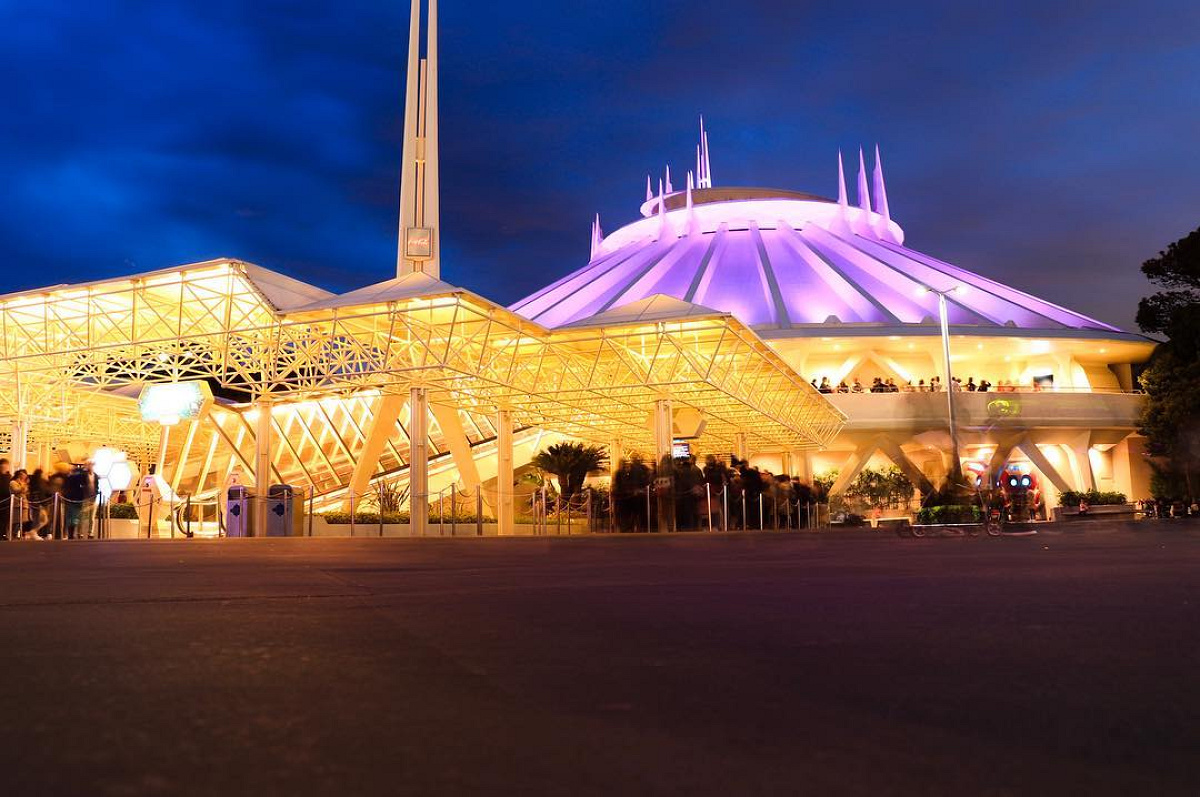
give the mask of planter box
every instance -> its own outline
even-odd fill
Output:
[[[107,522],[107,539],[146,539],[146,527],[134,519],[109,519]]]
[[[326,538],[401,538],[413,536],[411,526],[407,524],[356,524],[352,527],[348,524],[331,524],[326,522],[322,516],[317,515],[312,518],[312,536]],[[433,522],[426,529],[425,538],[451,537],[462,538],[478,538],[476,525],[472,522],[452,525],[448,523],[443,526]],[[514,527],[514,536],[533,536],[539,532],[533,525],[517,523]],[[483,523],[483,537],[498,537],[498,526],[494,523]],[[564,525],[561,536],[583,533],[583,526],[577,526],[570,533]],[[556,528],[552,523],[548,529],[548,536],[556,536]],[[303,523],[303,535],[308,537],[308,518]]]
[[[1118,505],[1101,505],[1091,506],[1087,514],[1080,515],[1077,508],[1059,506],[1054,508],[1054,521],[1059,522],[1085,522],[1093,520],[1135,520],[1136,510],[1132,504],[1120,504]]]
[[[928,537],[949,536],[980,535],[986,534],[986,523],[975,523],[971,524],[962,523],[958,524],[947,524],[913,525],[907,528],[897,527],[897,533],[901,536]]]

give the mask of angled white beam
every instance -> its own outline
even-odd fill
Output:
[[[916,487],[926,496],[933,491],[933,485],[924,474],[903,451],[899,443],[889,436],[883,435],[878,438],[879,450],[896,464]]]
[[[1017,446],[1027,457],[1034,466],[1047,477],[1060,492],[1066,492],[1072,489],[1070,485],[1054,467],[1037,445],[1027,435]]]
[[[469,440],[464,430],[458,410],[455,406],[434,403],[430,408],[441,432],[443,438],[458,471],[464,491],[472,492],[480,483],[480,478]]]
[[[402,394],[384,394],[381,398],[368,428],[365,433],[365,440],[356,460],[350,482],[347,506],[349,505],[349,495],[354,495],[357,502],[369,489],[371,479],[376,471],[381,457],[396,428],[396,424],[405,405],[407,397]]]

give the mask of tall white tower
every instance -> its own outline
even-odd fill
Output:
[[[411,13],[405,108],[397,267],[397,276],[419,271],[436,278],[440,277],[440,252],[438,87],[437,0],[411,0]],[[426,21],[425,54],[421,56],[422,7],[427,5]]]

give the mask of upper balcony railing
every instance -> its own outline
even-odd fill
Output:
[[[958,424],[964,428],[1079,427],[1136,429],[1140,418],[1144,397],[1142,393],[1108,390],[1055,388],[1040,391],[988,392],[954,391],[953,396]],[[947,423],[947,396],[945,392],[901,392],[894,393],[833,393],[824,395],[830,402],[848,416],[847,430],[882,429],[918,431],[945,427]]]

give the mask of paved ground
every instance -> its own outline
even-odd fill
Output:
[[[480,540],[243,540],[220,542],[21,543],[0,545],[0,724],[0,794],[635,794],[728,795],[777,794],[1200,794],[1200,527],[1160,526],[1157,530],[1048,534],[1036,538],[903,540],[892,537],[782,535]]]

